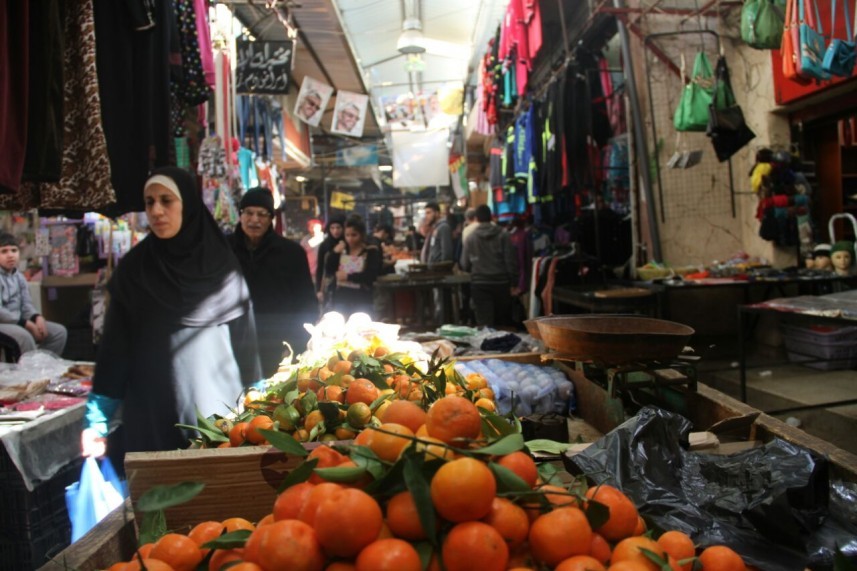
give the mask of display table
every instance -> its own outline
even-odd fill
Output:
[[[459,323],[459,310],[462,286],[470,283],[470,274],[450,274],[449,275],[414,277],[395,275],[386,275],[379,278],[375,281],[374,286],[383,315],[378,318],[384,317],[391,321],[405,317],[412,319],[417,327],[426,327],[432,324],[439,326],[443,323]],[[414,304],[413,311],[407,312],[406,316],[398,315],[395,309],[395,295],[401,292],[408,292],[414,294]],[[431,295],[433,291],[440,291],[441,308],[433,315],[448,317],[441,320],[437,323],[426,319],[426,308],[432,306],[433,302]]]
[[[3,490],[0,499],[0,569],[31,569],[41,566],[46,560],[66,547],[70,542],[70,524],[65,504],[65,487],[78,480],[81,466],[80,437],[85,404],[81,403],[65,409],[49,413],[23,424],[8,426],[0,425],[0,486]]]

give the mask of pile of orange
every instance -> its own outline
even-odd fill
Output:
[[[320,367],[298,370],[289,381],[272,387],[266,392],[251,390],[245,395],[243,412],[233,421],[221,418],[208,419],[210,424],[196,443],[197,447],[218,448],[268,444],[258,429],[277,430],[289,434],[300,442],[316,441],[327,442],[352,439],[366,427],[377,427],[383,422],[395,422],[404,407],[395,406],[407,401],[425,412],[433,402],[447,395],[453,394],[466,398],[485,414],[496,412],[495,396],[484,377],[474,373],[464,378],[449,365],[433,369],[424,374],[402,364],[399,356],[389,354],[386,347],[378,346],[369,357],[364,352],[352,351],[346,359],[336,354]],[[386,415],[387,408],[395,408],[396,414]],[[446,383],[436,382],[442,374]]]
[[[317,446],[308,457],[318,462],[309,480],[291,485],[276,498],[270,513],[255,525],[239,518],[199,524],[186,535],[169,533],[155,543],[141,547],[132,562],[115,564],[109,571],[132,571],[144,566],[151,571],[192,571],[207,562],[208,571],[270,571],[490,571],[554,569],[558,571],[689,571],[698,560],[702,571],[745,571],[743,559],[726,546],[712,546],[698,552],[690,537],[679,531],[667,531],[654,540],[633,503],[623,492],[607,485],[588,487],[581,481],[567,487],[542,483],[535,461],[522,449],[496,454],[482,444],[480,412],[470,400],[452,394],[440,399],[426,412],[410,401],[393,401],[383,415],[391,421],[361,432],[349,447]],[[375,480],[368,471],[346,483],[333,481],[330,468],[356,467],[367,458],[388,468]],[[243,547],[213,548],[211,544],[223,531],[251,530]],[[407,470],[417,464],[421,480],[408,479]],[[487,443],[497,451],[500,440]]]

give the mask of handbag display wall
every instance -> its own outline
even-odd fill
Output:
[[[785,10],[786,4],[785,0],[745,0],[741,13],[741,36],[743,41],[753,48],[767,50],[780,49],[785,22]]]
[[[674,113],[674,126],[677,131],[704,132],[708,123],[708,108],[712,102],[714,77],[709,59],[704,52],[700,51],[696,55],[691,79],[683,88],[679,103]],[[682,54],[682,79],[684,79],[684,58]]]
[[[825,72],[831,75],[842,77],[851,77],[857,58],[857,42],[852,34],[852,30],[848,4],[850,0],[842,0],[846,29],[846,35],[844,39],[833,37],[835,33],[837,6],[837,0],[832,0],[831,13],[831,34],[832,38],[823,58],[822,67]]]

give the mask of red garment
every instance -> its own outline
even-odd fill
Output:
[[[0,158],[0,193],[15,193],[20,185],[25,161],[27,137],[29,66],[28,34],[29,28],[29,0],[0,0],[0,48]]]
[[[535,58],[543,43],[540,4],[540,0],[524,0],[524,19],[527,27],[527,31],[529,56],[531,60]]]

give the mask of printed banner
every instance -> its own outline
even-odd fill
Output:
[[[344,91],[337,91],[336,104],[331,129],[332,133],[356,137],[362,137],[368,100],[368,96],[362,94]]]
[[[368,144],[370,145],[357,145],[345,148],[337,149],[336,154],[336,166],[370,166],[378,164],[378,150],[376,145]]]
[[[236,39],[237,60],[236,67],[236,94],[288,94],[289,83],[292,67],[292,60],[294,49],[294,42],[288,41],[252,41]]]
[[[294,111],[294,115],[304,122],[312,126],[318,126],[324,111],[331,96],[333,91],[332,87],[307,76],[303,80]]]

